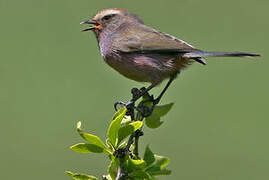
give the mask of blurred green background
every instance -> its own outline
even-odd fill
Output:
[[[1,120],[0,179],[11,180],[17,179],[24,180],[44,180],[53,179],[61,180],[70,179],[64,173],[65,169],[100,176],[106,172],[108,160],[102,155],[82,155],[69,150],[70,145],[82,141],[75,130],[76,121],[81,120],[85,129],[104,138],[105,132],[113,113],[113,103],[118,100],[126,101],[130,99],[130,88],[141,87],[145,85],[126,79],[107,66],[101,58],[94,35],[90,33],[81,33],[80,21],[86,19],[102,9],[113,7],[127,9],[143,18],[146,24],[183,39],[201,49],[225,51],[241,51],[261,53],[263,57],[254,59],[226,58],[209,58],[207,67],[195,63],[180,75],[163,99],[162,103],[176,102],[175,106],[164,119],[165,123],[157,130],[145,129],[145,135],[141,140],[142,147],[149,143],[154,152],[171,157],[170,167],[172,175],[161,179],[208,180],[263,180],[269,178],[269,143],[269,117],[268,112],[269,102],[268,64],[269,0],[232,0],[218,1],[214,0],[148,1],[118,1],[100,0],[76,1],[72,0],[58,1],[25,0],[21,1],[0,0],[1,39],[0,48],[0,114]],[[151,92],[158,94],[163,85]]]

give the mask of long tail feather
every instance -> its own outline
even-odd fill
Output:
[[[249,53],[241,52],[211,52],[199,51],[195,51],[193,52],[185,53],[183,56],[183,57],[195,59],[195,58],[208,57],[250,57],[261,56],[258,54]]]

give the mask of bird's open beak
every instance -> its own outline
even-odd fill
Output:
[[[96,26],[91,26],[82,30],[80,30],[84,32],[87,31],[94,30],[101,24],[96,21],[91,19],[89,20],[83,21],[79,24],[89,24],[94,25]]]

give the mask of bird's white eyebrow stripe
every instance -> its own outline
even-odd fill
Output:
[[[107,15],[115,14],[119,14],[121,12],[118,10],[111,9],[103,11],[102,11],[95,16],[98,17],[98,16],[101,17],[99,16],[103,17]]]
[[[110,14],[116,14],[120,12],[117,10],[107,10],[105,13],[105,15]]]

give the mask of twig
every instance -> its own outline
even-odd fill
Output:
[[[141,136],[135,136],[135,140],[134,145],[135,143],[134,151],[133,152],[136,157],[140,156],[139,155],[138,148],[139,137]]]
[[[123,169],[124,162],[124,158],[120,158],[120,163],[117,173],[116,180],[120,180],[125,179],[128,175]]]
[[[116,150],[114,154],[115,156],[116,157],[120,159],[120,163],[117,172],[116,180],[122,180],[128,177],[128,174],[123,168],[126,155],[130,153],[130,148],[133,143],[134,143],[134,149],[132,153],[137,157],[139,156],[138,147],[139,142],[139,138],[143,135],[142,126],[141,128],[137,130],[129,137],[126,147]],[[134,103],[130,103],[126,106],[127,110],[126,116],[127,115],[131,116],[131,121],[143,121],[144,117],[150,116],[156,104],[155,104],[150,108],[144,105],[145,101],[141,101],[137,107],[136,107]],[[137,88],[133,88],[132,91],[132,100],[137,100],[138,95],[146,88],[139,90]],[[147,96],[148,101],[153,101],[153,96],[150,96],[147,91],[143,96]],[[115,103],[115,107],[119,104],[125,104],[120,102],[121,103]],[[135,111],[136,109],[137,113],[135,115]]]

